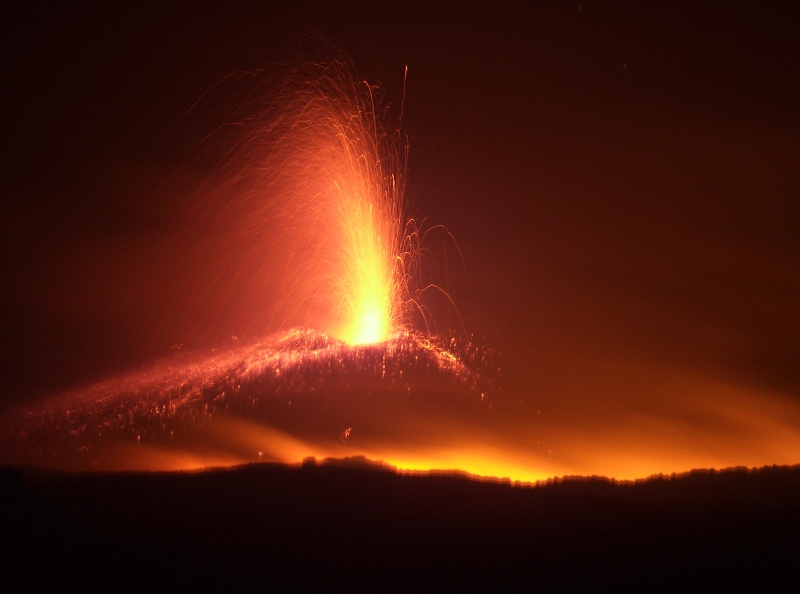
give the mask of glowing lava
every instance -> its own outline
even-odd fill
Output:
[[[645,397],[639,410],[622,404],[560,418],[551,413],[538,417],[516,393],[504,396],[498,386],[494,354],[473,344],[441,343],[407,332],[377,345],[352,346],[312,330],[291,330],[253,344],[211,353],[177,354],[148,368],[57,397],[0,420],[0,463],[26,464],[71,470],[181,470],[269,461],[297,465],[306,457],[331,458],[363,457],[395,466],[401,471],[458,470],[480,476],[535,482],[565,475],[598,475],[631,480],[661,473],[685,472],[695,468],[757,467],[767,464],[796,464],[800,450],[800,415],[794,402],[776,394],[729,385],[711,378],[649,367],[626,367],[630,390],[671,395],[655,407]],[[578,375],[561,387],[560,399],[578,401],[584,409],[600,393],[616,390],[625,401],[624,387],[594,376],[590,386]],[[719,407],[718,400],[735,403],[735,407]]]
[[[401,450],[416,452],[437,440],[447,420],[490,410],[484,395],[489,384],[463,362],[479,352],[467,345],[458,357],[429,340],[407,332],[379,345],[352,346],[312,330],[294,330],[272,336],[257,344],[233,348],[217,354],[179,354],[148,369],[58,397],[0,423],[0,459],[71,469],[177,469],[265,460],[295,463],[308,456],[379,456],[388,441]]]
[[[198,270],[198,277],[211,279],[206,288],[223,294],[232,286],[239,292],[261,297],[260,309],[270,311],[269,319],[263,324],[264,313],[253,304],[235,314],[262,334],[294,327],[314,327],[351,345],[383,342],[399,330],[410,329],[415,319],[428,313],[419,301],[425,290],[413,290],[413,282],[421,283],[418,272],[420,236],[404,200],[407,146],[399,128],[384,127],[388,109],[380,103],[377,89],[361,79],[345,57],[335,57],[319,63],[305,62],[285,75],[265,76],[264,88],[256,85],[251,94],[259,98],[242,101],[241,111],[231,117],[237,125],[224,124],[206,144],[225,157],[209,175],[211,180],[202,190],[197,212],[213,221],[210,233],[201,243],[208,246],[208,252],[190,259],[217,264]]]
[[[293,130],[302,139],[293,141],[298,158],[313,166],[317,187],[312,189],[314,221],[321,223],[328,228],[314,229],[332,240],[313,258],[331,267],[322,277],[330,287],[317,287],[320,296],[328,295],[335,301],[331,320],[326,324],[333,334],[350,344],[374,343],[386,340],[400,322],[404,290],[401,250],[403,180],[396,149],[391,139],[380,127],[375,115],[372,91],[366,83],[357,83],[346,77],[347,73],[335,72],[336,80],[324,78],[318,83],[321,88],[340,81],[343,88],[338,95],[332,95],[323,88],[317,89],[301,100],[303,115],[291,115],[309,129]]]

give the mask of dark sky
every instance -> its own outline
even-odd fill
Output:
[[[689,372],[773,391],[795,400],[800,394],[800,223],[799,12],[788,2],[674,2],[656,8],[645,2],[582,2],[407,5],[403,3],[170,3],[165,8],[148,3],[5,4],[0,8],[3,142],[3,404],[11,404],[92,381],[165,354],[174,343],[212,343],[243,329],[218,325],[204,334],[203,309],[180,289],[180,263],[165,247],[183,226],[191,194],[176,192],[176,177],[202,177],[202,170],[187,166],[187,156],[205,132],[191,106],[228,74],[272,64],[313,32],[349,52],[365,79],[382,83],[385,97],[396,107],[402,97],[403,69],[408,66],[403,126],[410,139],[409,196],[414,214],[448,226],[463,253],[464,268],[450,260],[446,283],[468,330],[504,352],[508,390],[567,415],[590,405],[588,395],[563,403],[570,386],[602,385],[626,402],[645,396],[630,385],[614,393],[608,377],[622,375],[631,363],[668,372]]]

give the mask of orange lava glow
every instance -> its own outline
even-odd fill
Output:
[[[534,423],[523,419],[511,420],[503,413],[493,419],[491,413],[470,422],[452,422],[444,412],[440,417],[425,418],[412,409],[396,409],[394,421],[412,432],[415,426],[435,424],[435,436],[421,434],[402,439],[358,437],[361,427],[353,426],[350,439],[344,440],[338,435],[299,437],[252,420],[229,415],[210,420],[197,443],[184,449],[167,446],[117,445],[99,468],[137,470],[189,470],[269,461],[295,465],[306,459],[362,457],[397,468],[401,472],[456,471],[480,477],[533,483],[563,476],[603,476],[625,481],[704,469],[797,464],[800,447],[800,416],[792,402],[779,395],[747,390],[702,379],[685,377],[678,387],[692,390],[680,404],[688,407],[682,412],[660,408],[647,413],[630,412],[617,419],[574,418],[570,424],[553,421]],[[719,408],[705,403],[689,404],[692,395],[723,390],[715,396],[734,399],[736,410]]]
[[[398,127],[386,127],[388,106],[381,104],[379,90],[359,77],[346,57],[334,57],[318,64],[304,63],[286,75],[265,78],[266,90],[256,84],[251,97],[242,101],[241,111],[231,115],[237,126],[223,125],[204,145],[210,154],[210,181],[200,189],[196,205],[198,217],[209,219],[209,231],[199,244],[206,252],[189,254],[185,260],[199,262],[196,277],[204,279],[198,292],[207,292],[213,307],[236,319],[240,327],[254,336],[293,327],[313,327],[353,345],[383,342],[394,333],[412,325],[412,318],[428,315],[419,302],[422,290],[414,290],[412,280],[419,283],[420,235],[405,203],[406,143]],[[220,295],[232,292],[252,298],[248,303],[219,304]]]
[[[4,423],[15,430],[2,449],[3,460],[74,470],[188,470],[262,462],[297,464],[310,457],[318,459],[361,457],[397,468],[399,472],[456,471],[478,476],[532,483],[562,476],[605,476],[622,481],[699,469],[796,464],[800,456],[800,410],[787,395],[700,374],[632,362],[610,373],[598,372],[606,361],[584,361],[585,376],[557,385],[547,397],[569,403],[537,412],[516,395],[486,394],[480,373],[492,373],[486,366],[471,370],[457,354],[410,334],[376,346],[350,346],[319,334],[292,331],[255,346],[241,347],[206,358],[177,358],[146,370],[59,397]]]
[[[402,181],[401,172],[394,170],[397,160],[393,145],[377,123],[370,88],[364,83],[352,82],[352,88],[345,88],[340,95],[331,97],[322,90],[309,96],[303,107],[310,128],[296,132],[303,147],[301,158],[315,179],[312,183],[314,221],[322,224],[309,227],[329,239],[329,243],[310,260],[328,260],[329,270],[321,275],[330,286],[318,288],[320,294],[332,300],[332,319],[323,324],[335,336],[350,344],[364,344],[385,341],[394,330],[400,316],[403,288],[399,281],[403,277],[394,270],[400,256]]]

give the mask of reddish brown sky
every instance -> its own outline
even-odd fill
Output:
[[[706,399],[723,408],[742,402],[734,387],[748,392],[746,410],[757,410],[759,397],[796,403],[800,393],[800,253],[799,230],[800,150],[797,13],[788,3],[688,3],[655,9],[637,2],[507,3],[478,8],[455,3],[434,8],[400,3],[348,3],[337,7],[289,2],[226,7],[181,2],[166,8],[79,3],[68,7],[3,5],[3,220],[4,406],[85,383],[163,355],[174,343],[209,344],[232,334],[257,333],[238,315],[254,298],[231,286],[224,298],[197,302],[180,258],[169,247],[185,225],[190,193],[181,196],[174,177],[202,178],[203,171],[186,165],[189,149],[204,135],[202,113],[188,124],[181,119],[204,92],[228,74],[274,62],[309,30],[340,43],[369,80],[380,80],[395,107],[402,94],[402,67],[409,65],[404,121],[411,145],[409,185],[414,214],[450,228],[464,254],[465,270],[451,264],[448,286],[469,330],[504,352],[507,392],[571,431],[639,419],[682,414],[696,425],[704,423],[695,408]]]

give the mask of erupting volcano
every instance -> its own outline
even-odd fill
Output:
[[[191,153],[187,169],[203,177],[182,217],[190,222],[175,244],[155,255],[169,254],[178,283],[193,328],[222,330],[231,340],[185,349],[134,370],[6,415],[2,428],[2,461],[71,469],[183,469],[266,461],[297,464],[307,457],[338,458],[361,456],[408,470],[461,470],[474,475],[536,481],[564,475],[602,475],[625,480],[703,468],[797,463],[800,447],[800,414],[793,400],[780,391],[689,368],[671,369],[663,363],[591,349],[581,352],[558,342],[563,331],[600,339],[601,333],[586,332],[578,315],[545,339],[522,327],[516,351],[508,354],[517,367],[516,376],[506,379],[504,358],[482,341],[468,338],[447,290],[447,250],[459,251],[447,228],[420,224],[411,216],[406,191],[408,144],[401,130],[404,96],[395,107],[383,100],[381,88],[364,80],[348,58],[335,54],[317,61],[303,60],[279,71],[237,73],[209,90],[184,118],[183,126],[206,131]],[[231,81],[240,87],[234,109],[218,109]],[[573,295],[566,305],[554,299],[544,307],[586,309]],[[534,306],[525,302],[515,315],[531,315]],[[487,270],[480,289],[493,286]],[[632,308],[618,326],[630,325]],[[433,235],[443,240],[433,250]]]
[[[432,293],[451,305],[449,295],[433,282],[424,282],[435,256],[424,247],[426,234],[407,213],[405,186],[407,146],[399,130],[388,132],[385,127],[386,110],[375,100],[377,88],[360,79],[346,57],[308,63],[273,81],[269,107],[230,126],[220,126],[212,136],[226,156],[205,185],[199,206],[212,220],[201,242],[207,251],[195,263],[206,287],[219,287],[214,267],[206,267],[206,259],[218,256],[257,263],[249,268],[250,283],[279,293],[266,308],[270,322],[293,326],[247,346],[232,345],[213,355],[194,353],[167,358],[148,368],[57,398],[13,418],[5,433],[5,447],[17,461],[69,468],[183,468],[264,460],[292,463],[309,456],[365,455],[396,460],[393,450],[411,444],[412,458],[419,458],[423,444],[432,444],[446,419],[422,418],[455,403],[460,409],[488,408],[497,370],[487,375],[489,351],[466,340],[440,338],[428,297]],[[266,316],[254,313],[253,326]],[[448,414],[451,420],[465,413]]]
[[[281,0],[265,2],[0,3],[3,90],[2,329],[0,344],[0,574],[6,591],[506,590],[511,591],[798,590],[800,547],[800,148],[799,6],[789,2],[332,2]]]

